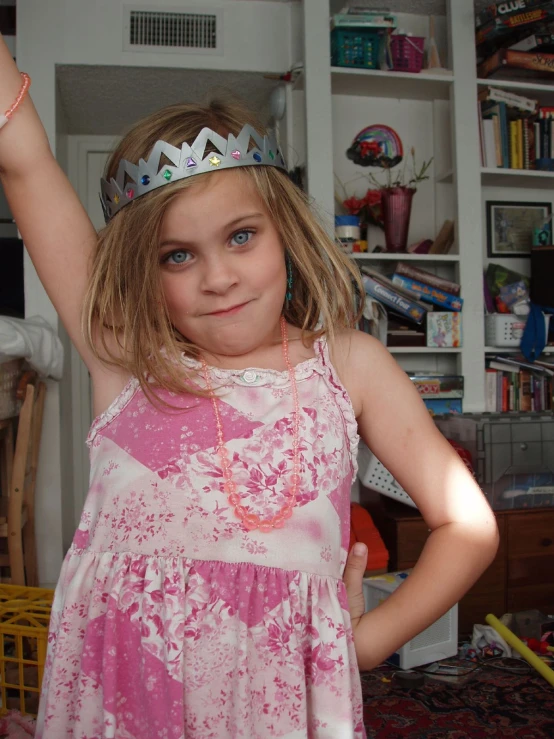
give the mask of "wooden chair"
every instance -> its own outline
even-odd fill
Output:
[[[7,539],[7,554],[0,554],[0,567],[10,567],[11,583],[15,585],[38,586],[34,517],[34,499],[46,385],[26,375],[22,381],[18,390],[23,400],[18,424],[8,497],[0,497],[0,540]]]

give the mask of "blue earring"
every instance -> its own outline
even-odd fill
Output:
[[[286,299],[288,304],[292,299],[293,276],[292,269],[292,263],[290,258],[288,254],[286,256],[287,286]]]

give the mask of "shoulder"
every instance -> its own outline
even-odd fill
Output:
[[[350,397],[357,418],[362,411],[364,396],[379,384],[380,380],[392,372],[395,377],[398,373],[403,374],[394,359],[380,341],[362,331],[354,330],[347,330],[337,333],[329,344],[329,351],[331,360]]]

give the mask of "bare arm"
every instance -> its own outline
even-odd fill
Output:
[[[80,327],[81,309],[87,283],[89,262],[96,240],[96,233],[76,194],[51,152],[45,130],[28,95],[10,120],[0,131],[0,177],[9,205],[38,274],[73,342],[91,371],[98,363],[85,346]],[[3,113],[14,101],[21,86],[21,77],[3,40],[0,35],[0,109]]]
[[[361,669],[371,669],[441,616],[465,594],[494,558],[499,543],[495,518],[482,493],[462,461],[438,430],[408,377],[379,342],[359,332],[353,332],[342,371],[357,414],[360,436],[413,499],[432,532],[412,573],[397,591],[376,609],[362,616],[357,623],[353,623],[358,660]]]

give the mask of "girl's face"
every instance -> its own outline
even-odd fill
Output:
[[[201,178],[176,198],[169,206],[164,216],[160,234],[159,259],[164,296],[173,325],[187,339],[210,354],[226,356],[240,356],[272,343],[280,338],[279,321],[286,292],[286,268],[282,243],[270,216],[250,179],[237,171],[230,170],[219,173],[203,182]]]

